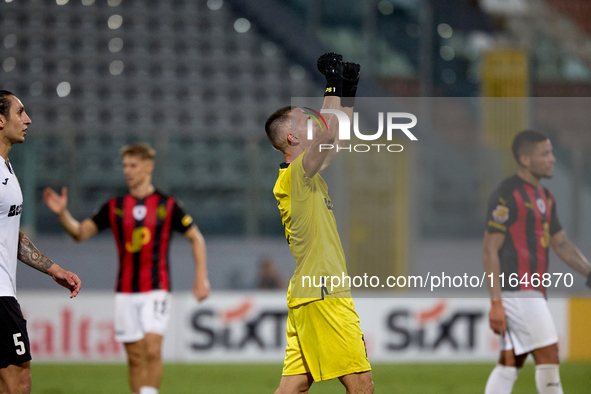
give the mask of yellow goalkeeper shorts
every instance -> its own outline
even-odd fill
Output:
[[[310,373],[315,381],[328,380],[354,373],[369,371],[371,367],[367,356],[363,334],[360,327],[358,315],[355,311],[353,302],[351,298],[328,298],[289,308],[287,324],[287,345],[282,376],[296,375]]]

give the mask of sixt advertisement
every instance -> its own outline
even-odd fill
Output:
[[[355,308],[360,318],[369,358],[373,361],[386,362],[410,361],[414,362],[492,360],[498,357],[499,340],[488,327],[489,300],[485,299],[380,299],[360,298],[355,301]],[[229,293],[216,295],[201,306],[189,299],[185,305],[182,349],[183,359],[197,361],[281,361],[284,357],[287,311],[284,295],[280,293]],[[568,316],[567,300],[549,300],[549,306],[555,320],[563,352],[562,357],[566,356],[567,343],[566,320]]]
[[[498,339],[488,327],[489,300],[485,299],[449,299],[357,298],[355,308],[360,318],[368,355],[371,362],[407,362],[494,361],[498,355]],[[283,361],[286,343],[285,328],[288,311],[284,292],[220,292],[213,294],[206,302],[199,304],[187,293],[174,293],[173,313],[163,346],[163,356],[166,361],[210,362],[279,362]],[[35,360],[44,361],[110,362],[124,360],[123,348],[114,340],[113,307],[113,294],[105,292],[85,294],[72,301],[60,295],[22,292],[18,298],[28,323],[32,352]],[[548,300],[560,339],[561,358],[569,358],[569,299]]]

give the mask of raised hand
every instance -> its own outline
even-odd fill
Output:
[[[360,69],[360,65],[356,63],[348,62],[343,62],[343,76],[348,82],[352,83],[356,83],[359,81]]]
[[[320,56],[317,61],[317,68],[325,77],[327,81],[327,85],[325,91],[325,96],[342,96],[343,68],[342,55],[331,52],[330,53],[326,53]]]
[[[342,107],[353,107],[360,75],[360,65],[355,63],[349,62],[343,62],[343,71],[342,94]]]
[[[63,187],[61,190],[61,195],[58,195],[54,190],[50,188],[46,188],[43,192],[42,196],[45,203],[52,212],[59,216],[65,212],[67,208],[67,188]]]
[[[320,56],[317,61],[317,68],[323,75],[327,76],[331,75],[338,74],[342,77],[343,73],[342,64],[342,55],[332,52],[326,53]]]

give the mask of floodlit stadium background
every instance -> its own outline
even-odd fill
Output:
[[[148,141],[157,149],[154,185],[182,200],[206,237],[213,297],[201,308],[211,308],[215,315],[251,302],[251,312],[284,307],[284,291],[262,296],[255,291],[261,259],[272,259],[286,280],[294,267],[271,190],[283,157],[271,148],[262,130],[268,114],[291,102],[292,97],[318,97],[323,89],[322,77],[315,69],[316,56],[332,49],[363,66],[359,97],[436,97],[420,104],[418,154],[394,167],[395,178],[390,197],[396,209],[396,236],[381,241],[395,245],[391,255],[381,256],[394,263],[397,273],[412,273],[419,267],[444,259],[477,271],[481,268],[481,243],[487,194],[514,168],[506,154],[513,134],[526,127],[537,127],[551,136],[557,158],[554,180],[546,183],[557,196],[559,216],[569,235],[590,258],[591,214],[591,140],[587,122],[580,122],[588,107],[591,90],[591,9],[585,0],[454,0],[448,1],[370,0],[159,0],[0,0],[0,88],[13,91],[24,102],[33,121],[23,146],[15,146],[10,155],[25,195],[22,223],[41,251],[82,278],[84,288],[79,300],[66,305],[72,311],[39,307],[41,316],[31,328],[38,339],[37,354],[45,361],[103,359],[97,347],[89,353],[79,350],[85,309],[97,299],[95,314],[108,323],[110,295],[116,271],[115,248],[109,233],[78,245],[69,239],[41,200],[42,189],[69,187],[69,209],[78,220],[89,216],[110,196],[126,192],[118,151],[127,142]],[[587,301],[561,298],[556,301],[565,342],[561,352],[570,360],[591,360],[591,341],[580,333],[591,307]],[[178,236],[172,251],[173,286],[178,293],[179,337],[196,335],[189,320],[198,307],[185,298],[193,273],[187,244]],[[47,278],[21,265],[18,276],[19,299],[37,304],[40,290],[56,291]],[[451,361],[454,351],[415,350],[384,351],[379,361]],[[410,302],[401,298],[375,306],[386,316],[404,306],[412,314],[438,307],[439,299]],[[281,346],[272,353],[254,347],[245,355],[231,348],[219,360],[281,361]],[[173,344],[166,353],[170,360],[213,361],[216,357],[206,351],[184,357],[183,343]],[[546,97],[578,97],[572,102],[541,117],[534,106]],[[472,105],[480,97],[527,97],[510,103],[485,105],[475,112]],[[465,350],[464,359],[494,362],[494,344],[486,350]],[[341,156],[326,175],[330,187],[351,163]],[[358,233],[359,227],[343,213],[338,227],[347,237]],[[371,246],[345,242],[348,256],[355,256]],[[77,351],[64,347],[70,318]],[[464,313],[457,299],[444,305],[444,313]],[[55,348],[47,352],[47,321],[55,332]],[[217,329],[242,330],[238,322],[219,320]],[[588,297],[582,278],[575,275],[577,296]],[[552,267],[571,272],[552,254]],[[442,111],[455,123],[436,122]],[[478,321],[485,342],[486,315]],[[476,308],[486,314],[486,298]],[[363,272],[366,266],[354,266],[353,272]],[[336,205],[340,194],[332,193]]]

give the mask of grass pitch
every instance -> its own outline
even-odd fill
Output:
[[[160,394],[193,394],[197,393],[218,394],[252,394],[273,393],[279,382],[282,368],[281,364],[166,364]],[[465,394],[482,393],[488,376],[495,364],[377,364],[372,366],[376,393],[425,394]],[[87,364],[83,365],[65,364],[46,364],[32,363],[33,386],[32,394],[109,394],[130,393],[127,381],[127,369],[125,365]],[[565,393],[574,394],[589,394],[591,390],[591,364],[575,363],[566,363],[561,365],[561,377]],[[527,364],[521,372],[513,392],[515,394],[536,394],[533,364]],[[314,383],[310,391],[311,394],[341,394],[345,392],[338,379],[326,382]]]

